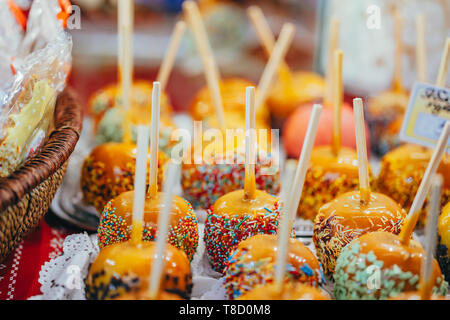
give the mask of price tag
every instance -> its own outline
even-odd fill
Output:
[[[450,120],[450,89],[446,88],[437,87],[430,84],[420,83],[416,83],[413,88],[410,97],[409,105],[404,118],[402,128],[400,134],[400,140],[407,142],[417,144],[433,148],[436,144],[446,122]],[[447,151],[450,152],[450,140],[447,145]]]

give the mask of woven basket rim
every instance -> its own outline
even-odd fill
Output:
[[[73,151],[80,136],[82,125],[82,112],[79,101],[72,89],[66,88],[58,97],[55,107],[54,122],[55,128],[50,134],[47,141],[38,154],[30,158],[17,170],[7,177],[0,179],[0,213],[9,207],[16,204],[27,194],[52,175],[66,162]]]

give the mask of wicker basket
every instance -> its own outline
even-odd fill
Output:
[[[47,212],[55,194],[63,179],[67,165],[67,161],[74,149],[80,135],[82,123],[82,112],[79,104],[71,90],[66,89],[57,99],[55,110],[55,128],[40,153],[28,160],[23,166],[8,177],[0,180],[0,263],[4,260],[28,233],[37,227],[41,219]]]

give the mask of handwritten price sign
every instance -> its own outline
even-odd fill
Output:
[[[409,105],[405,115],[400,135],[400,139],[404,141],[421,145],[428,147],[435,147],[446,121],[450,121],[450,89],[444,88],[422,83],[416,83],[411,93]],[[450,140],[447,146],[447,151],[450,151]]]

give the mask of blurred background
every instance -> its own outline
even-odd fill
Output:
[[[198,0],[207,30],[222,76],[242,76],[254,81],[258,81],[267,60],[244,10],[250,5],[255,4],[260,6],[267,17],[273,31],[277,34],[285,21],[293,22],[297,28],[294,42],[287,56],[287,62],[294,70],[311,70],[323,74],[326,67],[328,21],[334,16],[341,20],[341,33],[339,45],[344,50],[344,83],[347,96],[372,96],[391,87],[394,64],[394,39],[393,12],[398,8],[404,17],[402,40],[404,48],[403,65],[403,75],[406,88],[409,89],[416,78],[415,47],[416,40],[415,19],[419,12],[425,16],[427,60],[427,76],[429,81],[435,80],[445,40],[450,34],[450,1],[445,0],[266,0],[240,1]],[[117,0],[73,0],[81,9],[81,30],[71,30],[74,42],[74,64],[70,81],[85,102],[92,93],[106,84],[116,81],[117,44],[116,13]],[[135,32],[134,36],[135,78],[153,80],[156,74],[167,46],[174,23],[180,16],[182,0],[135,0]],[[182,111],[188,108],[191,97],[205,84],[201,63],[192,38],[187,32],[180,48],[175,69],[168,84],[168,92],[175,110]],[[369,7],[375,5],[379,10],[379,25],[372,29],[367,23],[370,14]]]

